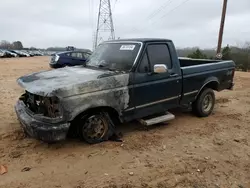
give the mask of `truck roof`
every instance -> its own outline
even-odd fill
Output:
[[[128,39],[121,39],[115,40],[105,41],[108,42],[120,42],[118,41],[123,42],[130,41],[141,42],[145,43],[146,42],[170,42],[172,41],[168,39],[156,38],[132,38]]]

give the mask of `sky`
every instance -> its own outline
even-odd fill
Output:
[[[215,48],[217,45],[218,36],[223,0],[110,0],[113,13],[113,19],[116,37],[125,38],[147,37],[172,39],[176,46],[180,48],[189,47]],[[24,47],[32,47],[44,48],[56,46],[60,46],[65,47],[71,45],[80,48],[85,48],[92,49],[94,31],[96,30],[99,0],[9,0],[0,2],[0,40],[7,40],[11,42],[18,40],[22,41]],[[223,41],[223,45],[243,45],[245,41],[250,41],[250,0],[228,0],[228,4]]]

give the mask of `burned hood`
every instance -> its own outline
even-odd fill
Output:
[[[64,68],[58,69],[53,70],[40,72],[27,75],[20,77],[17,81],[19,85],[29,92],[35,94],[42,96],[52,96],[65,97],[82,94],[119,87],[127,86],[129,77],[128,74],[115,73],[110,71],[89,69],[82,67],[68,67]]]

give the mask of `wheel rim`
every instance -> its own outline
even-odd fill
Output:
[[[208,94],[204,97],[204,98],[202,102],[202,108],[204,112],[208,112],[212,109],[213,103],[213,99],[212,95]]]
[[[92,116],[91,116],[86,120],[82,129],[83,136],[88,139],[91,140],[100,140],[104,136],[108,129],[108,125],[106,120],[100,115],[94,115]]]

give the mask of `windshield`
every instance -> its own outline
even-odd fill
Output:
[[[110,70],[125,71],[129,71],[132,67],[140,48],[141,44],[135,43],[124,43],[120,42],[122,43],[104,43],[98,46],[96,50],[94,52],[90,57],[87,63],[87,66],[91,66]]]

